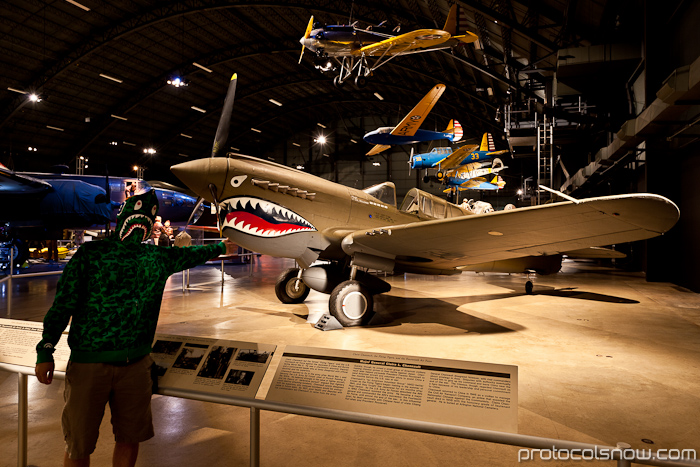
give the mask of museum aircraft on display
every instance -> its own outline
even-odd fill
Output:
[[[303,47],[299,61],[300,64],[306,47],[315,54],[314,65],[323,72],[331,72],[339,69],[339,73],[334,79],[335,86],[341,86],[349,79],[355,76],[355,84],[359,87],[365,86],[368,78],[378,68],[394,58],[408,54],[434,51],[476,41],[478,37],[467,30],[464,35],[458,35],[457,14],[457,5],[452,5],[443,29],[421,29],[399,34],[398,28],[391,30],[383,27],[383,23],[377,26],[370,26],[364,29],[357,28],[357,22],[347,25],[327,25],[323,27],[316,27],[313,16],[309,20],[304,36],[299,40]]]
[[[125,190],[136,182],[138,193],[152,188],[148,182],[131,177],[108,177],[104,176],[23,172],[12,171],[0,164],[0,223],[3,227],[3,237],[0,241],[0,260],[4,265],[10,247],[14,249],[15,264],[22,264],[28,255],[25,240],[32,239],[43,240],[62,237],[64,230],[100,229],[109,223],[116,221],[117,209],[125,198]],[[196,204],[197,198],[173,189],[156,186],[155,190],[159,203],[159,214],[164,219],[169,219],[174,226],[186,224]],[[206,206],[200,206],[196,214],[201,214]],[[109,195],[106,189],[109,185]]]
[[[375,155],[387,149],[393,145],[411,144],[415,143],[445,139],[454,142],[461,140],[463,133],[461,126],[457,120],[450,120],[447,129],[443,132],[439,132],[419,129],[425,119],[446,88],[444,84],[436,84],[419,102],[395,127],[382,127],[368,133],[363,137],[364,141],[375,145],[366,155],[370,156]]]
[[[555,273],[560,269],[562,256],[568,252],[652,238],[669,230],[679,220],[679,210],[671,200],[655,194],[627,194],[578,200],[560,193],[567,201],[536,206],[477,214],[417,188],[410,189],[401,204],[397,205],[395,185],[389,181],[363,190],[349,187],[269,161],[249,156],[229,155],[229,157],[211,157],[171,166],[171,171],[193,191],[217,207],[219,226],[226,237],[247,249],[263,254],[294,259],[300,267],[287,269],[276,279],[276,296],[284,303],[303,303],[310,289],[330,294],[329,311],[344,326],[366,324],[372,316],[373,295],[389,291],[391,285],[366,270],[434,275],[457,274],[465,270],[523,273]],[[226,137],[233,97],[230,89],[236,85],[232,78],[213,148],[222,147]],[[528,279],[525,290],[532,293],[532,282]]]

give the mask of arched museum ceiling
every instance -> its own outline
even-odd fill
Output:
[[[54,164],[67,164],[73,169],[76,156],[89,156],[95,173],[102,173],[106,165],[112,174],[121,175],[136,163],[149,165],[148,178],[168,178],[169,165],[209,155],[229,79],[233,73],[238,73],[238,85],[228,144],[240,152],[267,157],[278,142],[308,137],[318,124],[345,128],[355,139],[362,138],[361,117],[394,123],[439,81],[449,86],[425,124],[437,127],[456,117],[462,124],[467,138],[479,138],[483,132],[491,132],[502,142],[503,130],[502,114],[507,104],[513,109],[532,109],[544,104],[562,50],[599,44],[642,43],[641,1],[479,0],[454,1],[438,0],[275,1],[269,2],[194,0],[183,1],[121,0],[107,2],[94,0],[4,0],[1,31],[0,143],[3,163],[18,170],[46,171]],[[406,31],[418,28],[441,28],[453,2],[459,6],[459,28],[479,35],[479,41],[450,50],[402,56],[383,65],[362,89],[347,83],[341,90],[333,85],[331,76],[318,71],[308,50],[299,64],[301,48],[299,41],[312,15],[320,23],[374,25],[385,21]],[[580,83],[578,94],[602,111],[578,116],[572,140],[588,137],[589,131],[621,124],[629,117],[626,103],[610,97],[615,82],[629,79],[637,61],[604,84]],[[176,75],[190,82],[188,86],[176,88],[166,82]],[[36,91],[44,100],[29,103],[28,95]],[[157,155],[144,157],[143,148],[154,147]],[[357,152],[362,155],[370,146],[363,143]]]

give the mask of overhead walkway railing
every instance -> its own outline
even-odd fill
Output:
[[[157,392],[161,395],[241,407],[250,408],[250,466],[260,466],[260,411],[264,410],[404,430],[520,447],[518,461],[545,460],[569,461],[594,460],[609,460],[611,465],[625,467],[637,464],[667,467],[700,467],[700,461],[692,459],[686,460],[675,460],[684,453],[677,450],[653,453],[647,450],[635,450],[621,442],[618,446],[607,446],[503,432],[456,426],[384,416],[256,399],[201,393],[196,391],[164,387]],[[28,397],[28,376],[34,374],[34,369],[24,366],[0,363],[0,370],[18,373],[18,467],[27,467]],[[64,379],[65,373],[56,371],[53,378]]]

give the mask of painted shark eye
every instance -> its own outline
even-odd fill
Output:
[[[140,210],[143,204],[141,200],[138,200],[135,204],[134,209],[136,210]]]
[[[157,205],[154,205],[151,210],[153,216],[154,215],[155,215],[157,211]]]
[[[235,188],[239,187],[247,177],[247,175],[240,175],[242,176],[233,177],[231,180],[231,185]]]

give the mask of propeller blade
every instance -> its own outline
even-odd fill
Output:
[[[217,193],[217,187],[213,183],[209,184],[209,189],[215,204],[216,211],[217,227],[219,231],[221,236],[223,236],[221,222],[219,217],[220,209]]]
[[[226,143],[228,137],[231,115],[235,96],[237,80],[237,73],[234,73],[231,79],[225,100],[216,134],[214,143],[213,145],[211,157],[215,157],[220,150]]]
[[[302,44],[302,48],[299,60],[299,64],[301,63],[305,49],[304,40],[309,38],[313,27],[313,16],[312,14],[309,21],[303,37],[301,41],[300,41]]]
[[[415,148],[411,147],[411,150],[409,162],[409,177],[411,174],[411,170],[413,165],[414,149]]]

